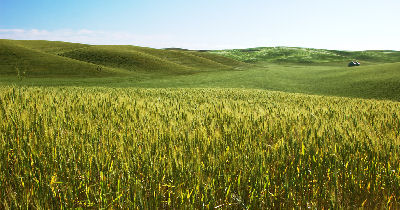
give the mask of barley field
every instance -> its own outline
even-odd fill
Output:
[[[227,208],[239,209],[284,208],[300,207],[305,208],[400,208],[400,102],[306,95],[260,90],[230,89],[146,89],[130,88],[28,87],[6,86],[0,89],[0,209],[15,208],[45,209],[72,208],[196,209]]]

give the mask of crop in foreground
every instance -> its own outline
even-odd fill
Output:
[[[265,91],[232,89],[136,89],[90,88],[34,88],[0,87],[0,208],[76,208],[81,207],[104,208],[212,208],[216,207],[243,208],[288,208],[296,206],[322,208],[356,207],[399,208],[400,194],[400,110],[400,103],[394,102],[304,95]]]

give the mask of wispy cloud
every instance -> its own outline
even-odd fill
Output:
[[[1,34],[5,33],[3,34],[12,33],[21,33],[25,31],[22,29],[0,29],[0,34]]]

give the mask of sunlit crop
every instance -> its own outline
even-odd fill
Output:
[[[305,95],[266,91],[230,89],[160,89],[68,88],[38,88],[0,87],[0,209],[15,208],[136,208],[142,209],[169,208],[286,208],[297,207],[328,208],[353,207],[399,208],[400,194],[400,103],[394,102]]]

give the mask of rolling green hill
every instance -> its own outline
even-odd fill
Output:
[[[170,49],[168,50],[158,50],[150,48],[136,47],[135,46],[135,50],[164,58],[165,59],[185,65],[196,67],[210,67],[208,68],[218,67],[222,69],[227,68],[239,66],[245,63],[232,59],[228,58],[224,56],[216,56],[216,54],[195,51]]]
[[[202,53],[193,51],[163,50],[142,47],[132,46],[92,46],[90,47],[82,48],[58,54],[59,55],[91,63],[118,68],[125,69],[129,71],[135,71],[139,70],[146,71],[163,71],[179,73],[179,72],[190,73],[201,71],[214,70],[227,70],[239,65],[244,65],[244,63],[218,55],[207,53]]]
[[[0,40],[0,75],[17,75],[18,71],[28,77],[56,77],[81,76],[91,77],[108,76],[124,76],[129,75],[133,72],[148,73],[154,72],[166,74],[190,74],[203,71],[226,70],[232,69],[238,65],[244,65],[244,63],[215,54],[203,53],[192,51],[163,50],[132,46],[101,46],[62,42],[58,42],[37,40]]]
[[[271,64],[263,66],[257,66],[247,69],[232,71],[212,72],[193,75],[183,75],[171,77],[159,77],[135,82],[135,84],[128,80],[120,82],[117,86],[127,87],[129,86],[151,88],[155,87],[160,88],[219,88],[231,88],[262,89],[282,91],[287,92],[352,97],[363,98],[386,99],[400,101],[400,63],[388,63],[348,68],[350,67],[323,65],[285,65]]]
[[[368,63],[385,62],[400,62],[400,52],[396,51],[383,50],[379,51],[347,51],[331,50],[307,48],[289,47],[261,47],[257,48],[239,49],[210,51],[213,53],[221,55],[241,61],[251,63],[263,62],[282,63],[309,64],[313,64],[347,62],[353,60],[357,60]]]
[[[73,59],[95,64],[99,65],[112,67],[126,70],[131,71],[135,71],[139,70],[144,71],[163,71],[178,72],[194,70],[190,68],[190,67],[175,63],[162,58],[130,49],[128,46],[91,46],[93,47],[84,48],[75,50],[60,54],[61,56],[68,57]]]
[[[103,68],[99,70],[97,65],[75,60],[68,58],[59,56],[47,52],[52,51],[57,50],[57,51],[61,50],[60,45],[53,48],[44,46],[41,49],[40,44],[33,42],[18,42],[7,40],[0,40],[0,75],[16,75],[18,74],[29,77],[47,76],[54,77],[89,76],[110,76],[117,72],[109,68]],[[67,43],[62,49],[66,49]],[[31,48],[27,46],[35,46]]]
[[[57,41],[36,40],[7,40],[11,43],[31,49],[32,49],[47,53],[56,54],[62,53],[68,51],[86,47],[88,47],[91,45],[77,43],[73,43]]]
[[[133,46],[117,46],[87,45],[63,42],[0,40],[0,84],[8,84],[51,86],[100,86],[123,87],[168,88],[238,88],[264,89],[311,94],[381,99],[400,100],[400,51],[363,51],[357,52],[289,47],[265,47],[246,49],[210,51],[197,51],[177,49],[156,49]],[[354,58],[363,64],[359,67],[348,68],[347,63]]]

